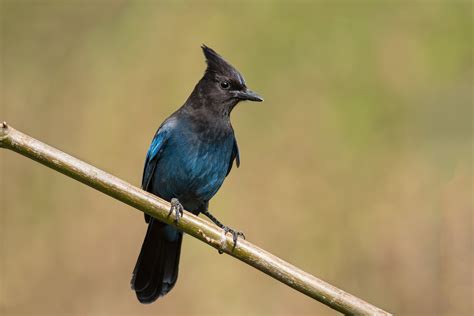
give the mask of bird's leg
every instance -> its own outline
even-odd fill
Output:
[[[233,248],[235,248],[237,244],[238,237],[242,237],[245,241],[245,236],[243,232],[239,231],[237,231],[229,227],[224,225],[211,214],[207,210],[203,212],[201,212],[219,227],[224,230],[224,234],[230,233],[232,234],[234,243]],[[219,253],[222,254],[222,250],[219,250]]]
[[[178,199],[174,198],[172,198],[170,203],[171,205],[170,210],[168,214],[169,217],[173,212],[174,211],[176,215],[174,222],[177,223],[182,216],[183,218],[184,210],[184,209]]]

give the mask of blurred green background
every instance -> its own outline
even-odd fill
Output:
[[[471,1],[327,1],[323,2],[281,1],[234,2],[86,1],[1,1],[1,84],[0,119],[35,137],[139,186],[146,149],[158,125],[184,102],[206,67],[199,47],[203,42],[215,49],[243,72],[249,86],[266,98],[263,104],[242,103],[233,112],[232,121],[240,146],[242,166],[233,170],[211,204],[211,210],[224,222],[245,232],[249,240],[328,282],[399,315],[472,315],[473,215],[473,91],[473,10]],[[152,305],[140,305],[128,285],[146,228],[142,214],[100,193],[14,153],[1,150],[0,315],[337,315],[334,311],[187,236],[184,241],[178,285],[168,296]]]

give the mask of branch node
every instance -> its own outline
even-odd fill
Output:
[[[221,233],[220,246],[220,250],[223,251],[226,249],[226,245],[227,245],[226,241],[227,241],[226,235],[226,231],[223,229]]]
[[[0,135],[0,147],[5,147],[4,144],[4,140],[7,138],[8,134],[8,125],[4,120],[2,124],[1,122]]]
[[[221,247],[221,243],[218,241],[206,235],[202,229],[198,229],[198,234],[202,236],[206,241],[208,243],[215,246],[220,248]]]

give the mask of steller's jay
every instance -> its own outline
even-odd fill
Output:
[[[235,160],[238,167],[240,163],[239,151],[230,119],[231,110],[241,101],[247,100],[260,102],[264,100],[260,96],[248,89],[242,75],[231,65],[212,49],[204,45],[202,47],[207,63],[207,69],[187,100],[180,108],[164,121],[158,129],[151,143],[146,157],[142,182],[143,189],[171,202],[170,215],[174,210],[177,222],[182,215],[183,208],[197,215],[201,212],[208,217],[217,225],[233,235],[234,246],[242,233],[225,226],[208,212],[209,201],[216,193],[229,173]],[[141,303],[151,303],[171,290],[177,281],[181,244],[183,235],[180,231],[145,214],[145,219],[148,224],[147,232],[131,280],[132,287]]]

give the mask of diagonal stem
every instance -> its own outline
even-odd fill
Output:
[[[186,211],[178,223],[168,216],[170,207],[169,203],[118,178],[18,131],[9,126],[5,122],[0,125],[0,147],[14,151],[79,181],[152,216],[202,241],[219,250],[220,244],[212,241],[221,239],[222,230],[208,222]],[[390,315],[389,313],[380,309],[309,274],[245,240],[240,241],[234,249],[232,237],[226,237],[225,244],[221,250],[310,297],[344,314],[357,315]]]

